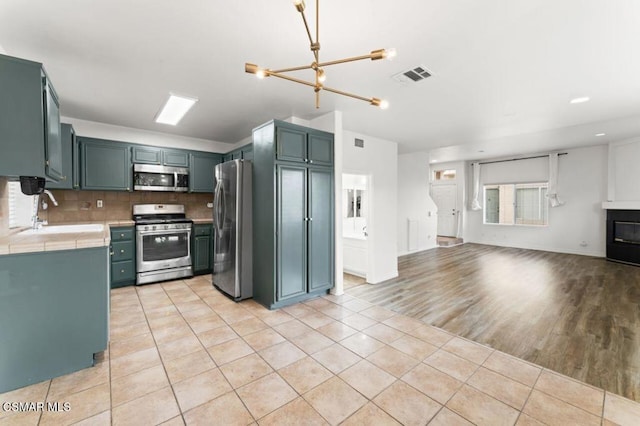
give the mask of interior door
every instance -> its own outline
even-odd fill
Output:
[[[457,222],[458,218],[457,209],[457,184],[440,184],[431,186],[431,196],[438,209],[437,220],[438,218],[437,231],[437,235],[442,236],[457,237]]]

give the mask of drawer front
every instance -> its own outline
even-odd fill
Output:
[[[112,228],[111,233],[111,241],[129,241],[133,240],[134,236],[134,227],[128,227],[126,228]]]
[[[135,280],[135,266],[133,260],[126,260],[128,261],[113,262],[111,265],[111,282],[113,283],[125,281],[130,281]]]
[[[123,241],[121,242],[112,242],[112,262],[117,262],[127,260],[133,260],[134,256],[134,247],[132,241]]]
[[[211,235],[212,231],[212,225],[194,225],[194,236],[196,236]]]

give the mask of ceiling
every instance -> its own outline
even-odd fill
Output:
[[[396,47],[398,54],[394,61],[365,61],[329,67],[326,85],[367,97],[373,96],[389,100],[390,108],[384,111],[357,100],[322,92],[320,109],[314,109],[314,89],[274,78],[259,80],[243,71],[245,61],[274,69],[311,63],[312,57],[302,21],[290,0],[201,1],[141,0],[1,0],[0,5],[0,44],[8,54],[44,63],[60,97],[62,116],[234,144],[249,135],[253,127],[270,119],[294,116],[308,120],[334,110],[343,111],[343,128],[398,142],[400,152],[432,151],[432,157],[440,161],[490,157],[595,144],[640,136],[640,2],[636,0],[410,0],[399,2],[376,0],[322,0],[320,7],[320,53],[323,61],[364,54],[374,49]],[[155,124],[153,119],[170,92],[196,97],[200,100],[177,127]],[[397,83],[391,76],[419,65],[425,65],[434,75],[418,83]],[[313,0],[307,0],[307,13],[313,29],[315,14]],[[568,100],[580,96],[590,96],[590,102],[573,105]],[[311,70],[294,75],[310,81]]]

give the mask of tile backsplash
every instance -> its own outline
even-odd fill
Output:
[[[47,221],[51,224],[116,220],[132,220],[132,209],[134,204],[184,204],[187,217],[191,219],[208,219],[212,217],[212,209],[207,207],[207,203],[213,203],[213,194],[203,193],[150,192],[144,191],[130,192],[101,191],[51,190],[59,205],[55,207],[46,195],[41,197],[48,203],[48,210],[39,210],[39,217]],[[102,200],[103,204],[102,208],[97,207],[97,200]]]

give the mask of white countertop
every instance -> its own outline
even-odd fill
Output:
[[[90,232],[26,235],[20,233],[28,228],[18,228],[12,231],[7,235],[0,237],[0,255],[35,252],[76,249],[108,246],[110,243],[110,226],[134,226],[133,220],[119,220],[121,221],[91,222],[93,224],[100,224],[104,225],[104,230],[100,232]],[[71,225],[76,225],[81,223],[74,223]]]

